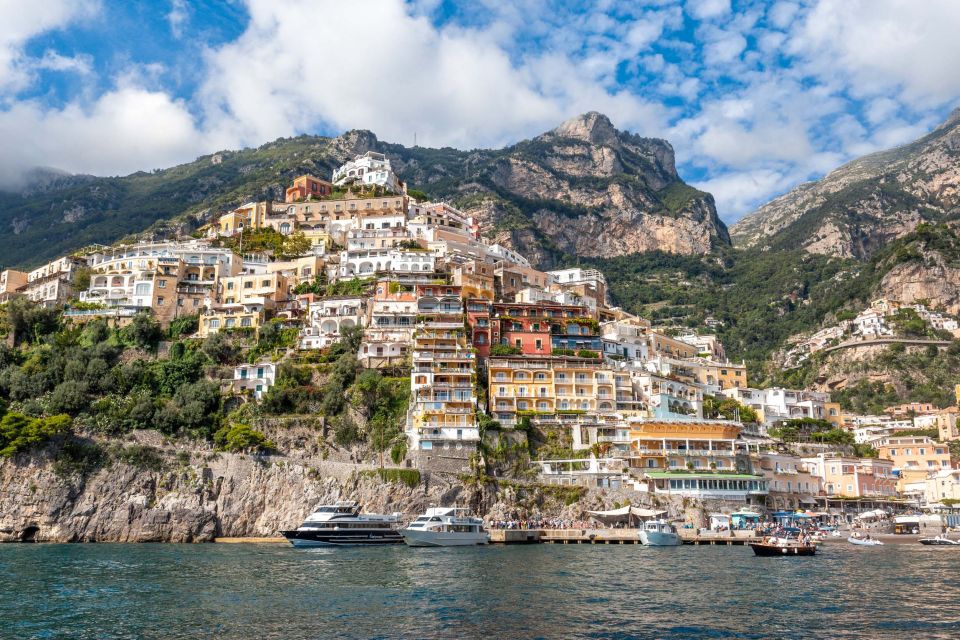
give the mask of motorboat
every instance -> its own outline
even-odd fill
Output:
[[[282,535],[296,547],[321,547],[330,546],[400,544],[403,540],[398,528],[400,522],[399,515],[362,514],[359,504],[352,502],[339,502],[331,505],[321,505],[314,510],[297,529],[281,531]]]
[[[642,544],[648,546],[678,546],[683,543],[674,528],[668,521],[659,519],[645,521],[638,535]]]
[[[931,546],[960,546],[960,541],[951,539],[944,536],[939,535],[933,538],[923,538],[919,540],[920,544]]]
[[[415,547],[465,546],[484,545],[489,542],[489,534],[483,528],[483,520],[467,515],[467,509],[454,507],[431,507],[423,514],[419,516],[406,528],[399,531],[407,545]]]
[[[775,537],[764,538],[762,542],[749,544],[756,556],[770,557],[775,556],[812,556],[816,554],[817,549],[817,545],[813,543],[803,543],[793,538]]]
[[[883,546],[883,542],[877,539],[868,537],[864,537],[858,534],[855,534],[847,538],[847,541],[852,544],[860,546]]]

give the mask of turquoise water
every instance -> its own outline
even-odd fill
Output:
[[[960,638],[960,549],[899,545],[865,549],[831,542],[814,558],[755,558],[748,547],[647,548],[638,546],[541,545],[458,549],[411,549],[404,547],[316,550],[296,550],[285,545],[0,545],[0,635],[4,638],[229,638],[248,639],[348,637],[565,638]]]

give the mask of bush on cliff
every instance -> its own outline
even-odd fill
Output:
[[[72,425],[72,419],[66,415],[57,415],[45,418],[33,418],[20,413],[11,412],[4,415],[0,423],[0,455],[10,457],[20,452],[44,443],[56,436],[68,433]]]
[[[238,423],[223,427],[214,434],[214,441],[220,448],[226,451],[237,452],[257,450],[262,451],[270,451],[276,448],[273,442],[266,438],[264,434],[245,424]]]

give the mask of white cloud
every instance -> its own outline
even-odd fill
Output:
[[[59,110],[44,109],[35,102],[21,102],[8,110],[0,112],[0,139],[4,139],[4,148],[17,150],[15,154],[0,153],[0,176],[8,182],[16,180],[24,169],[36,166],[49,166],[75,173],[91,173],[97,175],[115,175],[137,169],[161,168],[182,161],[187,153],[194,156],[209,150],[210,141],[198,133],[186,105],[160,92],[154,92],[133,86],[121,86],[103,95],[87,108],[71,105]]]
[[[700,20],[707,20],[720,17],[730,13],[731,9],[730,0],[688,0],[686,4],[686,11],[694,18]]]
[[[167,21],[170,27],[171,32],[174,37],[179,39],[182,35],[183,26],[189,20],[189,9],[186,0],[170,0],[171,7],[167,17]]]
[[[24,0],[0,0],[0,73],[0,106],[29,83],[31,76],[31,68],[35,62],[26,57],[22,50],[23,45],[35,36],[50,30],[63,27],[75,20],[91,15],[96,11],[99,4],[91,0],[47,0],[41,4]]]
[[[789,50],[807,60],[810,73],[848,85],[858,96],[871,97],[899,90],[904,98],[921,107],[929,107],[929,101],[954,101],[960,93],[960,76],[957,72],[957,62],[960,58],[960,39],[957,28],[960,23],[960,2],[952,0],[845,0],[841,2],[820,1],[808,14],[794,33],[788,46]]]
[[[47,50],[41,59],[37,61],[33,64],[34,68],[65,72],[73,72],[85,75],[92,73],[92,58],[87,55],[80,55],[71,57],[62,55],[52,50]]]

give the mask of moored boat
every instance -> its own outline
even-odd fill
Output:
[[[483,528],[483,523],[481,519],[464,515],[467,509],[451,507],[431,507],[406,528],[399,531],[407,545],[417,547],[463,546],[486,545],[489,541],[489,535]]]
[[[778,556],[811,556],[816,554],[817,548],[816,544],[810,543],[803,543],[795,539],[771,537],[772,538],[765,538],[762,542],[756,543],[749,543],[755,554],[754,555],[767,557]]]
[[[297,529],[281,531],[282,535],[296,547],[318,547],[333,546],[399,544],[403,540],[397,528],[399,524],[399,515],[361,514],[359,505],[354,502],[340,502],[333,505],[322,505],[316,508]]]
[[[933,538],[923,538],[919,540],[919,543],[923,545],[934,546],[960,546],[960,541],[951,539],[944,536],[939,535]]]
[[[672,525],[666,520],[649,520],[643,523],[643,528],[639,531],[638,536],[642,544],[648,546],[679,546],[682,542]]]

